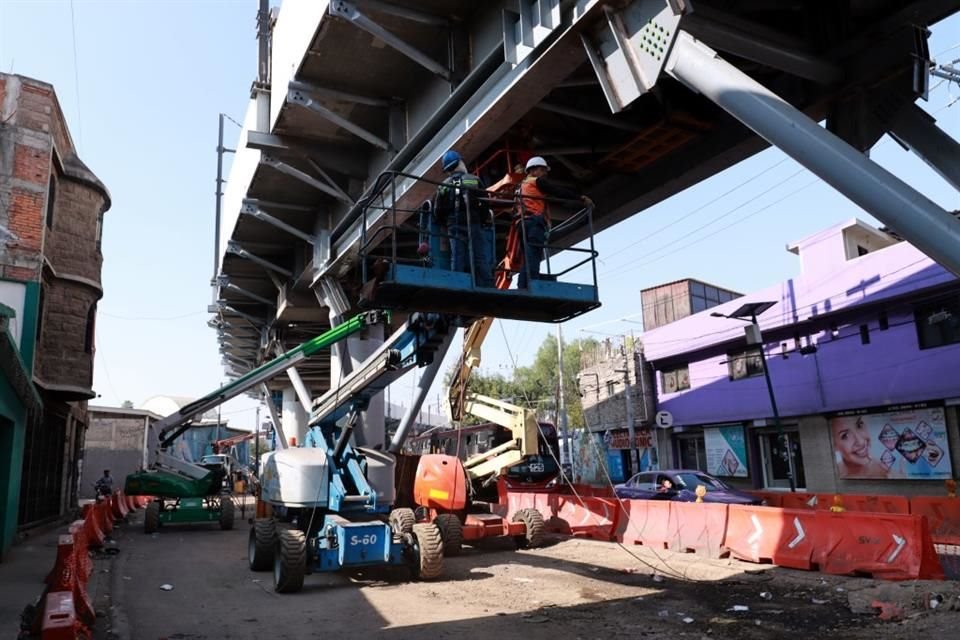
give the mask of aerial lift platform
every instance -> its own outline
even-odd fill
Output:
[[[233,501],[222,490],[225,472],[222,465],[202,465],[188,462],[167,452],[176,439],[193,426],[195,420],[209,410],[253,389],[324,349],[381,321],[385,314],[375,311],[360,313],[351,319],[266,363],[234,381],[164,417],[152,426],[158,436],[158,443],[147,450],[147,468],[126,477],[124,489],[126,494],[151,496],[155,499],[147,506],[144,523],[145,533],[154,533],[162,524],[185,523],[218,522],[222,530],[233,529],[234,515]]]

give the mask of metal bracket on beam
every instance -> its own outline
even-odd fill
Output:
[[[227,252],[232,253],[257,264],[271,271],[274,271],[289,278],[293,275],[291,271],[252,253],[246,250],[237,241],[229,240],[227,246]]]
[[[351,152],[341,145],[337,146],[317,143],[287,135],[283,136],[253,131],[248,131],[246,147],[281,156],[310,157],[320,164],[329,168],[335,168],[338,172],[351,177],[364,178],[368,175],[366,162],[359,152]]]
[[[229,276],[222,275],[217,278],[217,282],[221,289],[223,289],[236,292],[246,297],[271,307],[275,306],[275,301],[272,301],[237,285],[230,283]]]
[[[241,207],[241,214],[245,214],[281,229],[301,239],[310,244],[314,244],[314,238],[308,234],[284,222],[260,209],[255,203],[245,200]]]
[[[618,113],[655,86],[667,58],[676,35],[681,16],[663,0],[637,0],[618,12],[608,6],[604,6],[605,21],[601,22],[593,29],[580,35],[589,60],[598,78],[612,113]]]
[[[325,119],[373,145],[388,151],[392,148],[387,141],[359,126],[314,100],[310,96],[303,92],[291,89],[286,96],[288,102],[310,109]]]
[[[319,98],[383,108],[388,108],[391,104],[391,100],[384,98],[378,98],[332,89],[317,86],[303,81],[291,80],[288,84],[288,89],[297,91],[314,96]]]
[[[348,195],[330,176],[316,161],[309,157],[305,159],[310,165],[333,191],[333,196],[351,206],[355,204],[355,200]]]
[[[226,313],[238,316],[246,320],[258,328],[267,324],[267,320],[262,318],[257,318],[239,310],[232,306],[225,300],[218,300],[217,305],[221,313]]]
[[[423,67],[448,81],[452,79],[452,72],[446,67],[384,28],[358,10],[354,4],[345,0],[335,0],[329,4],[329,11],[331,15],[345,19],[361,29],[367,32]]]
[[[279,172],[283,173],[303,182],[316,189],[339,200],[343,201],[352,206],[353,202],[341,189],[335,188],[324,182],[315,178],[307,173],[279,160],[272,156],[263,153],[260,160],[261,164],[268,166]]]
[[[319,302],[331,310],[336,317],[340,318],[350,310],[351,306],[348,298],[339,281],[329,276],[325,276],[318,279],[319,290],[315,289],[314,290]]]

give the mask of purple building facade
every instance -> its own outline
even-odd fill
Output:
[[[955,477],[960,466],[958,423],[960,404],[960,281],[909,244],[857,220],[849,220],[787,247],[801,258],[801,276],[644,333],[644,353],[655,369],[659,409],[673,415],[670,452],[661,451],[661,466],[696,467],[724,477],[736,486],[789,489],[791,476],[799,491],[917,495],[943,492],[943,479]],[[781,419],[780,428],[775,423],[758,347],[748,348],[744,322],[710,314],[730,314],[747,302],[775,302],[758,318],[765,357]]]

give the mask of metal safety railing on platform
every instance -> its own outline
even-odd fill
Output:
[[[380,174],[369,196],[360,202],[361,216],[360,256],[363,286],[362,301],[365,306],[438,311],[476,317],[490,315],[510,319],[559,322],[599,307],[592,207],[569,209],[570,201],[523,196],[525,200],[543,200],[557,207],[567,206],[566,213],[553,224],[545,214],[537,221],[547,226],[543,241],[529,237],[528,221],[534,220],[535,214],[526,210],[517,198],[504,198],[481,188],[471,188],[455,180],[439,182],[393,171]],[[453,207],[439,207],[437,197],[414,207],[403,202],[412,187],[452,190]],[[542,256],[546,269],[540,274],[540,264],[524,258],[524,254]],[[523,287],[509,288],[514,276],[519,276]],[[567,276],[581,277],[582,282],[566,282]]]

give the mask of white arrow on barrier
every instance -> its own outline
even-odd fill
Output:
[[[754,545],[758,542],[762,535],[764,531],[757,516],[755,514],[751,516],[751,520],[755,528],[755,531],[747,539],[748,544]]]
[[[893,539],[897,546],[896,547],[887,558],[887,563],[891,563],[895,560],[906,544],[906,539],[896,534],[892,534]]]
[[[788,548],[792,549],[796,547],[799,543],[805,539],[805,532],[800,521],[798,517],[794,517],[794,524],[797,534],[795,538],[788,543]]]

